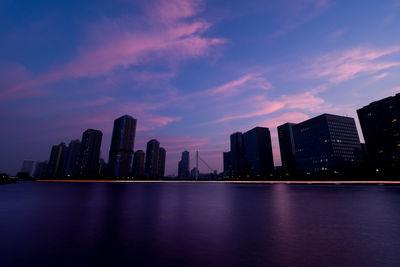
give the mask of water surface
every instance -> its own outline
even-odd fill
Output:
[[[25,182],[0,186],[0,266],[77,266],[81,265],[132,266],[400,266],[400,187],[371,185],[345,185],[228,184],[208,183],[61,183],[50,182]]]

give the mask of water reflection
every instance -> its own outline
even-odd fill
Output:
[[[119,265],[154,266],[166,265],[175,266],[320,266],[328,265],[341,266],[396,266],[400,260],[400,223],[400,187],[367,186],[258,184],[137,183],[133,184],[101,183],[27,183],[0,187],[0,250],[2,254],[0,266],[24,266],[39,265],[43,266],[100,265],[114,266]]]

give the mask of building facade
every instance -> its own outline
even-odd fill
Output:
[[[162,178],[163,176],[164,178],[165,172],[166,154],[166,150],[162,147],[159,148],[158,163],[158,167],[157,176]]]
[[[230,136],[230,149],[231,153],[232,175],[235,176],[244,176],[246,173],[246,168],[245,170],[246,165],[245,158],[245,151],[243,135],[241,132],[236,132]]]
[[[292,175],[296,174],[297,170],[296,155],[295,150],[295,146],[293,134],[293,127],[297,124],[290,123],[286,123],[277,127],[278,135],[280,151],[281,158],[282,164],[282,168],[284,175]]]
[[[66,177],[73,176],[77,176],[79,172],[79,157],[81,149],[81,144],[80,140],[76,139],[78,140],[72,140],[69,144],[67,148],[66,153],[63,169],[63,176]]]
[[[243,134],[244,145],[245,155],[245,166],[246,172],[252,179],[255,176],[268,176],[273,174],[274,170],[272,147],[270,132],[268,128],[262,127],[256,127],[248,131]]]
[[[135,176],[137,176],[144,175],[145,161],[145,153],[143,150],[139,150],[134,153],[132,170],[132,174]]]
[[[137,120],[128,115],[124,115],[114,121],[114,124],[110,149],[109,154],[109,167],[110,175],[114,177],[125,177],[130,175],[131,171],[131,167],[133,152],[136,127]]]
[[[293,132],[296,154],[296,160],[299,173],[307,174],[323,172],[338,173],[350,170],[358,167],[362,161],[362,152],[359,138],[354,119],[352,118],[328,114],[323,114],[293,126]]]
[[[52,148],[48,164],[47,175],[49,177],[53,178],[62,176],[63,165],[65,160],[66,150],[66,146],[63,142],[58,145],[54,145]]]
[[[384,169],[389,172],[397,172],[400,168],[400,94],[396,95],[374,102],[373,102],[357,111],[363,134],[371,163],[378,169]]]
[[[231,176],[232,174],[232,170],[231,157],[231,153],[230,151],[228,152],[223,152],[223,165],[224,175]]]
[[[160,143],[155,139],[151,139],[147,144],[146,152],[145,173],[149,178],[154,178],[158,176],[158,162]]]
[[[79,160],[79,176],[84,177],[94,177],[99,175],[99,164],[101,144],[103,135],[101,131],[93,129],[88,129],[83,133],[82,138],[81,148]]]
[[[183,153],[182,151],[181,160],[179,161],[178,168],[178,177],[182,178],[186,178],[190,177],[190,155],[188,151],[184,151]]]

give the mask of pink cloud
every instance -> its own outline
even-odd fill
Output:
[[[301,112],[288,112],[267,119],[259,124],[265,127],[274,128],[278,127],[278,126],[288,122],[295,123],[299,123],[306,120],[310,118],[308,115]]]
[[[268,90],[272,88],[272,84],[263,77],[258,73],[251,73],[243,76],[235,80],[226,83],[220,86],[206,90],[204,94],[211,95],[211,96],[221,94],[226,96],[230,96],[235,95],[246,90],[257,89]]]
[[[382,79],[389,76],[391,74],[387,72],[385,72],[380,74],[379,74],[372,77],[371,80],[372,83]]]
[[[325,101],[322,98],[316,97],[314,92],[310,91],[305,93],[290,95],[283,95],[278,98],[274,100],[270,100],[264,95],[258,95],[252,96],[243,101],[244,100],[240,100],[248,107],[248,111],[246,113],[242,108],[240,114],[228,115],[213,121],[206,123],[209,124],[220,123],[222,122],[239,119],[251,118],[259,116],[265,116],[286,108],[289,109],[296,109],[306,111],[314,112],[320,110]]]
[[[325,78],[331,83],[340,83],[355,78],[361,74],[372,74],[398,66],[400,66],[400,62],[395,61],[393,62],[388,61],[376,62],[383,57],[400,52],[400,46],[394,46],[384,50],[359,47],[348,50],[329,53],[316,59],[305,75],[305,77],[313,79],[318,78]]]
[[[34,88],[68,78],[92,77],[104,75],[121,68],[125,69],[132,66],[143,65],[156,60],[169,64],[169,62],[177,62],[206,55],[214,46],[224,43],[225,39],[219,38],[206,37],[202,34],[212,26],[209,22],[196,17],[202,9],[203,1],[181,0],[159,0],[148,5],[148,17],[140,21],[133,21],[129,18],[123,19],[117,22],[108,20],[91,27],[93,32],[88,32],[89,40],[85,46],[81,47],[79,55],[64,66],[11,87],[6,91],[7,95],[14,95],[23,90],[34,90]],[[140,23],[144,26],[137,30],[133,26]]]

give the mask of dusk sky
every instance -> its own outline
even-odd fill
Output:
[[[212,168],[222,171],[222,151],[229,151],[229,134],[238,131],[246,131],[256,126],[270,127],[272,135],[275,165],[281,165],[276,126],[288,122],[299,122],[325,112],[353,117],[358,121],[355,110],[371,102],[400,92],[400,0],[357,0],[353,1],[325,0],[143,0],[82,1],[0,0],[0,171],[14,174],[19,171],[24,159],[48,160],[52,145],[81,138],[83,131],[89,128],[103,131],[102,157],[107,161],[114,118],[127,114],[139,120],[134,149],[144,149],[148,140],[156,138],[167,151],[166,174],[176,174],[181,152],[188,149],[193,159],[196,148]],[[205,166],[200,165],[200,172],[209,171]]]

